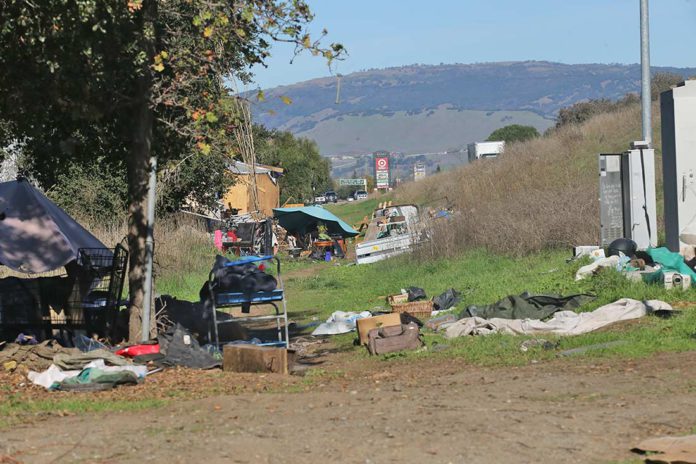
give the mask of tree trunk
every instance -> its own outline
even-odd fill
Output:
[[[144,63],[142,73],[137,84],[137,103],[134,109],[134,122],[132,146],[127,159],[128,192],[129,198],[128,244],[130,253],[129,262],[129,293],[130,299],[129,342],[139,342],[141,338],[143,307],[145,295],[145,244],[148,228],[146,212],[148,184],[154,117],[151,101],[151,91],[153,83],[150,67],[155,51],[154,34],[148,31],[153,31],[156,12],[156,0],[144,0],[143,5],[142,30],[142,46],[148,58]],[[151,337],[155,328],[153,311],[151,315]]]

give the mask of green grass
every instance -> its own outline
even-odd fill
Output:
[[[379,203],[391,200],[393,195],[387,194],[376,194],[365,200],[349,202],[338,205],[326,205],[325,208],[333,213],[352,226],[354,226],[361,222],[366,215],[369,219],[371,217],[372,213]]]
[[[463,300],[458,306],[458,311],[471,304],[488,304],[508,295],[524,292],[569,294],[591,293],[598,298],[580,309],[588,311],[625,297],[641,300],[656,299],[693,302],[696,308],[696,290],[683,291],[668,291],[657,285],[630,282],[617,272],[607,271],[591,279],[575,282],[574,275],[580,263],[566,264],[567,251],[548,252],[520,258],[496,256],[483,251],[471,251],[458,258],[426,263],[415,262],[411,257],[403,257],[363,266],[326,266],[318,274],[290,279],[287,283],[290,311],[295,319],[306,320],[313,317],[323,320],[335,310],[354,311],[387,309],[384,297],[411,285],[424,288],[429,296],[434,296],[451,287],[463,292]],[[606,342],[621,341],[621,344],[565,358],[614,356],[640,357],[663,351],[683,351],[696,349],[696,309],[687,309],[677,316],[669,319],[646,317],[630,325],[573,337],[541,336],[553,342],[558,342],[558,349],[533,348],[526,352],[519,350],[520,343],[530,337],[498,335],[447,340],[438,334],[426,333],[427,349],[383,357],[388,360],[409,359],[424,357],[461,357],[472,363],[482,365],[515,365],[555,358],[559,351]],[[334,338],[342,349],[349,349],[353,334]],[[438,344],[447,346],[443,351],[433,350]]]
[[[105,400],[97,398],[63,398],[32,400],[23,395],[9,394],[0,401],[0,428],[10,426],[32,416],[39,416],[48,414],[57,415],[67,415],[97,412],[112,412],[137,411],[161,407],[167,404],[167,400],[157,399],[125,400]]]

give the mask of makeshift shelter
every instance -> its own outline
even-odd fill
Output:
[[[15,181],[0,183],[0,263],[15,271],[27,274],[45,273],[65,267],[65,274],[52,273],[52,275],[33,278],[6,277],[0,280],[0,340],[14,337],[21,331],[28,332],[43,338],[52,336],[54,330],[82,329],[104,335],[114,328],[124,282],[128,253],[121,245],[111,250],[23,178]]]
[[[55,270],[77,259],[80,249],[98,248],[103,249],[108,248],[66,213],[25,180],[21,179],[14,181],[0,183],[0,263],[16,271],[24,273],[40,273]]]
[[[285,171],[281,168],[257,164],[253,167],[240,161],[233,161],[228,166],[228,171],[235,176],[235,182],[223,196],[223,202],[225,207],[231,210],[236,210],[238,214],[243,214],[256,211],[252,189],[252,172],[254,172],[259,212],[266,216],[272,216],[274,208],[280,206],[280,191],[278,180]]]
[[[305,207],[283,208],[277,208],[273,210],[274,217],[278,219],[279,224],[290,233],[306,234],[316,229],[319,223],[323,223],[327,228],[327,232],[332,235],[339,235],[343,237],[356,237],[359,233],[342,220],[324,208],[316,206],[307,206]]]

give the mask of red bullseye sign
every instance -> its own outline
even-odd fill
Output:
[[[374,160],[375,164],[375,179],[377,188],[388,188],[390,183],[389,174],[389,156],[376,156]]]

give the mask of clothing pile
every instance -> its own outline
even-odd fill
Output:
[[[584,302],[593,298],[588,295],[576,295],[568,297],[562,297],[542,295],[532,296],[525,293],[519,296],[510,296],[493,305],[485,306],[480,308],[471,306],[464,311],[458,321],[442,323],[438,328],[449,338],[471,335],[486,335],[496,333],[520,335],[554,334],[564,336],[578,335],[594,331],[614,323],[639,318],[650,314],[669,315],[674,310],[668,303],[658,300],[641,301],[625,298],[598,308],[593,311],[577,313],[570,309],[574,309]]]

